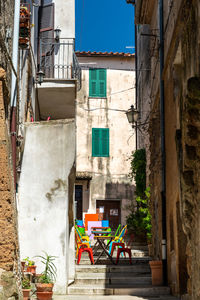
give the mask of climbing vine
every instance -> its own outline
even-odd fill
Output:
[[[136,205],[132,204],[132,207],[130,207],[131,212],[127,217],[127,226],[129,230],[133,232],[138,236],[146,238],[149,240],[151,239],[151,215],[149,210],[150,192],[150,187],[146,187],[146,153],[145,149],[139,149],[132,153],[131,160],[131,168],[130,177],[135,180],[136,186]]]
[[[130,176],[132,179],[134,178],[136,185],[136,195],[140,197],[143,197],[146,186],[146,153],[145,149],[140,149],[133,152],[132,153],[130,160],[131,158],[131,167]]]

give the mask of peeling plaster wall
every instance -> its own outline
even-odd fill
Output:
[[[57,278],[54,290],[58,293],[65,294],[67,289],[68,276],[69,268],[72,268],[72,260],[69,265],[69,256],[72,252],[69,248],[69,237],[73,224],[73,195],[75,175],[75,124],[73,120],[61,120],[36,123],[25,123],[25,144],[19,188],[19,234],[21,254],[21,259],[27,256],[31,257],[42,254],[42,251],[46,251],[50,255],[57,256],[55,263],[57,267]],[[42,266],[36,258],[37,273],[43,271]],[[72,244],[73,244],[72,238],[70,238]]]
[[[130,169],[130,162],[128,159],[135,148],[135,132],[131,127],[127,120],[125,113],[117,110],[122,110],[126,111],[130,106],[135,104],[135,71],[134,73],[135,64],[134,57],[130,58],[102,57],[78,57],[82,67],[82,88],[77,97],[77,172],[88,172],[92,177],[90,184],[90,192],[83,190],[83,203],[84,213],[96,213],[96,200],[121,200],[122,208],[122,218],[121,222],[125,224],[125,219],[128,212],[124,208],[129,201],[133,199],[134,193],[134,186],[128,176]],[[97,68],[107,68],[107,98],[89,98],[89,71],[88,67]],[[108,126],[110,133],[110,157],[92,157],[92,128],[104,128]]]

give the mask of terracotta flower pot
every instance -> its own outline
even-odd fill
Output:
[[[45,283],[36,283],[36,286],[37,292],[52,292],[54,284],[52,283],[47,283],[49,284]]]
[[[29,299],[29,295],[31,290],[29,289],[22,289],[23,296],[23,300],[28,300]]]
[[[53,292],[37,292],[37,299],[40,300],[51,300],[52,298]]]
[[[157,286],[159,286],[163,284],[163,270],[162,261],[150,261],[149,263],[151,268],[152,280],[152,285]]]
[[[29,272],[33,274],[35,277],[36,273],[36,266],[34,265],[30,266],[27,266],[27,272]]]

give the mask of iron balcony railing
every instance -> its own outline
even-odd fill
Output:
[[[81,87],[81,69],[74,51],[74,39],[60,39],[57,43],[54,39],[46,38],[40,40],[39,59],[39,70],[43,71],[45,75],[45,78],[62,79],[60,80],[71,79],[77,79],[77,87],[79,91]]]

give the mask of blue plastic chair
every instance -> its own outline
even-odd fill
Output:
[[[115,237],[112,241],[109,246],[109,254],[111,254],[112,246],[113,242],[120,243],[118,242],[123,242],[123,238],[127,231],[127,225],[125,225],[122,229],[119,235],[117,236],[115,236]]]
[[[76,220],[76,224],[79,226],[84,226],[83,220]]]
[[[102,227],[109,227],[109,220],[102,220]]]

